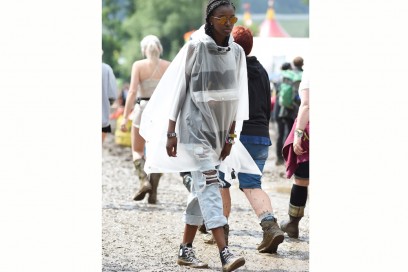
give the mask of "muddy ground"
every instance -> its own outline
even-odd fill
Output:
[[[178,250],[182,237],[184,225],[181,218],[185,207],[188,192],[182,183],[181,177],[175,174],[166,173],[161,178],[158,190],[158,203],[154,205],[147,203],[147,197],[142,201],[136,202],[131,200],[139,185],[132,162],[130,147],[122,147],[115,144],[113,133],[107,137],[103,146],[102,172],[102,268],[102,272],[193,271],[221,271],[221,264],[216,245],[208,245],[203,242],[203,235],[198,232],[194,244],[196,255],[202,260],[209,264],[209,269],[196,269],[178,266],[176,262]],[[279,247],[276,254],[259,254],[256,249],[262,238],[262,231],[257,218],[245,196],[238,188],[236,183],[231,187],[232,207],[231,215],[229,219],[230,231],[229,241],[230,247],[234,252],[245,257],[246,264],[236,271],[272,271],[276,272],[293,271],[309,271],[309,215],[308,204],[306,205],[305,216],[300,222],[300,239],[292,239],[285,235],[285,240]],[[271,146],[263,177],[263,188],[270,196],[275,215],[279,222],[287,217],[287,211],[291,185],[291,181],[283,177],[284,166],[275,166],[275,147]],[[271,140],[275,142],[275,127],[271,122]]]

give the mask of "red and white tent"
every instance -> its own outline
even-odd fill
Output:
[[[275,18],[275,13],[273,7],[273,0],[269,0],[268,3],[268,9],[266,14],[266,18],[263,22],[260,27],[259,37],[289,37],[289,36],[284,29],[283,29]]]

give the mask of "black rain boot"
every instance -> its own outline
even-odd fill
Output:
[[[133,200],[138,201],[143,200],[146,194],[146,193],[150,193],[152,189],[152,187],[147,177],[147,175],[144,170],[145,158],[141,158],[134,161],[134,165],[140,182],[140,186],[139,190],[134,197]]]
[[[283,221],[281,223],[281,230],[287,233],[289,237],[294,238],[298,238],[299,236],[299,222],[304,215],[304,206],[302,207],[295,206],[291,204],[289,204],[289,213],[288,211],[289,216],[289,220]]]
[[[284,233],[279,227],[276,221],[276,217],[272,220],[265,220],[260,223],[261,226],[263,231],[263,239],[262,241],[257,248],[260,253],[276,253],[277,251],[278,245],[283,242],[284,238]]]
[[[156,204],[157,200],[157,190],[159,181],[162,175],[161,173],[153,173],[149,175],[148,179],[150,180],[151,188],[151,192],[149,192],[148,203],[152,204]]]

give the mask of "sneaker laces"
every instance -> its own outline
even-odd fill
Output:
[[[184,250],[186,258],[189,262],[196,263],[202,262],[197,258],[196,259],[195,253],[193,249],[189,247],[185,247],[185,252]]]
[[[232,258],[234,258],[234,257],[233,253],[230,252],[227,246],[226,248],[225,246],[224,250],[221,251],[221,253],[224,259],[225,263],[229,263]]]

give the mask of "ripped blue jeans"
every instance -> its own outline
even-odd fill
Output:
[[[212,169],[207,171],[195,171],[191,172],[192,178],[192,183],[191,192],[188,197],[186,210],[183,214],[183,222],[190,225],[201,225],[204,220],[207,231],[227,224],[227,220],[223,213],[223,207],[222,200],[219,188],[221,187],[218,178],[218,169]]]

